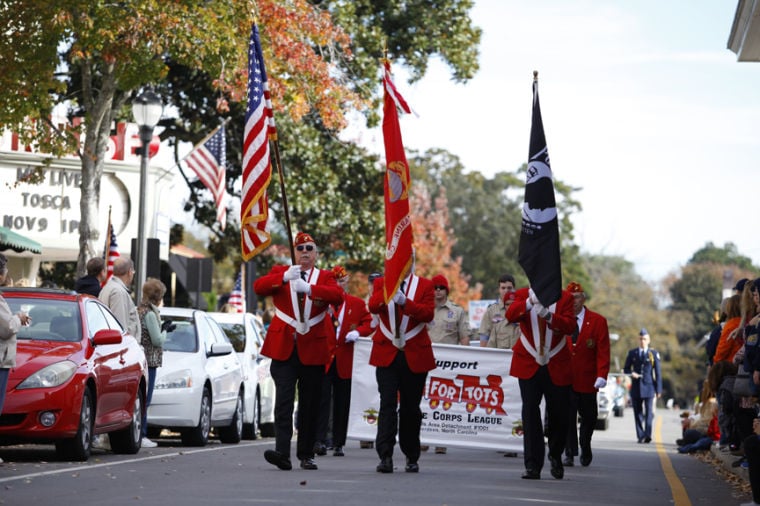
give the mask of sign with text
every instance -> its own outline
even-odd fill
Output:
[[[422,415],[421,442],[428,445],[492,449],[504,451],[522,451],[521,399],[517,379],[508,375],[512,354],[511,350],[469,347],[454,345],[433,344],[437,367],[428,374],[421,404]],[[371,340],[362,338],[355,343],[348,438],[368,441],[375,439],[380,404],[374,367],[369,365]]]
[[[496,299],[487,299],[483,300],[470,301],[468,307],[469,327],[475,330],[479,329],[483,317],[489,305],[495,303]]]

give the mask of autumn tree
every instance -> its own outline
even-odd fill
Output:
[[[433,199],[423,184],[413,184],[409,199],[413,230],[414,244],[416,252],[415,271],[418,275],[429,278],[437,274],[443,274],[449,282],[451,299],[466,309],[470,300],[480,300],[482,287],[479,283],[471,288],[469,284],[470,276],[462,271],[462,257],[452,257],[452,248],[456,241],[449,223],[448,203],[445,189],[441,189],[437,198]]]

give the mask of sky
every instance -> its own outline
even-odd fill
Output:
[[[394,66],[396,85],[416,114],[401,118],[402,138],[407,149],[445,148],[459,157],[467,171],[476,170],[488,176],[500,171],[515,171],[528,159],[533,70],[537,70],[543,120],[554,178],[579,189],[573,196],[582,203],[582,211],[572,216],[576,240],[584,253],[621,256],[634,263],[637,273],[652,284],[680,268],[709,241],[720,247],[729,242],[760,266],[760,235],[750,206],[760,188],[760,62],[740,62],[727,46],[737,2],[729,0],[619,0],[477,0],[470,16],[483,31],[479,72],[464,85],[452,82],[450,70],[439,59],[433,62],[423,80],[409,85],[401,65]],[[382,134],[376,129],[355,139],[379,154],[383,152]]]

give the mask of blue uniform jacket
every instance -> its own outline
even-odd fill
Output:
[[[649,348],[646,353],[643,359],[640,355],[640,348],[636,348],[629,351],[624,366],[624,371],[627,375],[633,372],[641,373],[641,377],[637,379],[632,379],[632,383],[630,393],[631,397],[644,398],[653,397],[662,391],[662,383],[659,354],[656,350]]]

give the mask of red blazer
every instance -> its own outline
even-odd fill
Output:
[[[574,345],[572,341],[572,336],[567,336],[567,345],[571,352],[572,370],[572,387],[575,392],[584,393],[594,393],[598,390],[593,386],[596,378],[600,377],[606,379],[608,375],[610,366],[610,342],[607,321],[603,316],[586,308],[582,325]]]
[[[538,316],[534,308],[526,312],[526,302],[529,295],[528,287],[515,291],[515,299],[508,307],[505,313],[506,318],[511,322],[519,322],[522,336],[512,348],[513,353],[510,371],[510,375],[522,379],[531,379],[540,367],[538,360],[531,352],[534,344],[533,329],[533,315],[543,342],[547,324],[546,320]],[[573,298],[569,292],[563,290],[560,298],[557,302],[548,328],[552,329],[552,338],[543,357],[547,357],[550,376],[553,383],[560,386],[570,385],[572,380],[571,361],[570,351],[566,344],[566,336],[574,331],[576,327],[576,320],[573,308]],[[526,348],[524,341],[526,339],[532,348]],[[557,352],[552,356],[549,350]]]
[[[305,298],[304,309],[310,320],[315,321],[305,333],[296,335],[296,329],[294,325],[297,305],[293,307],[293,291],[289,283],[283,283],[283,275],[289,266],[275,265],[269,273],[258,278],[254,284],[254,292],[261,297],[271,296],[276,309],[276,313],[269,326],[261,353],[275,360],[286,360],[292,355],[294,347],[296,347],[299,359],[305,365],[326,365],[329,358],[328,336],[332,333],[330,328],[331,322],[326,312],[330,304],[340,304],[343,299],[343,289],[337,284],[331,270],[312,269],[310,280],[312,294]],[[317,322],[321,314],[323,319]]]
[[[335,364],[338,376],[342,379],[350,379],[352,375],[352,370],[354,343],[347,343],[344,338],[348,332],[354,330],[358,331],[360,336],[365,337],[371,336],[374,330],[371,325],[372,317],[367,308],[364,300],[349,294],[344,294],[344,303],[333,307],[335,320],[332,327],[334,331],[332,337],[329,341],[330,348],[329,352],[330,356],[327,367],[332,363],[332,358],[335,357]],[[342,312],[343,316],[339,327],[335,327]]]
[[[407,297],[406,304],[402,308],[391,301],[390,305],[403,316],[408,317],[408,322],[403,331],[407,335],[404,346],[404,350],[407,362],[411,371],[417,373],[428,372],[436,367],[431,341],[427,331],[427,323],[433,320],[435,311],[434,288],[433,282],[425,278],[413,276],[417,284],[414,295],[410,295],[410,287],[406,287]],[[384,301],[383,277],[375,279],[373,287],[373,293],[368,303],[369,311],[379,316],[379,323],[373,336],[373,344],[370,357],[370,364],[376,367],[387,367],[392,363],[398,351],[391,338],[386,335],[386,331],[392,331],[397,327],[389,323],[389,308]],[[409,284],[415,284],[411,280]]]

